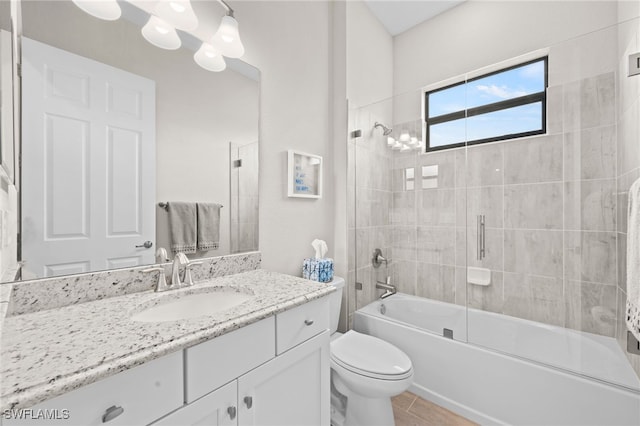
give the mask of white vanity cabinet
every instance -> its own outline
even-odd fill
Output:
[[[329,311],[328,298],[321,298],[185,350],[185,392],[187,405],[157,422],[153,426],[223,425],[256,426],[309,426],[330,425]]]
[[[51,399],[25,410],[17,410],[12,419],[7,419],[3,412],[2,426],[25,425],[79,425],[86,426],[107,424],[111,426],[144,425],[183,405],[183,355],[181,351],[157,359]]]
[[[68,419],[36,419],[31,421],[1,420],[1,426],[32,424],[41,425],[121,425],[186,426],[190,425],[245,426],[328,426],[330,422],[329,298],[323,297],[233,331],[186,349],[160,358],[57,397],[29,409],[31,413],[41,409],[64,416],[63,410],[68,410]]]

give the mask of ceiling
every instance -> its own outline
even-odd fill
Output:
[[[382,23],[392,36],[398,35],[416,25],[430,19],[439,14],[467,0],[364,0],[365,3],[373,13]]]

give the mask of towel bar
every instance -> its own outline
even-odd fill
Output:
[[[158,205],[159,207],[164,209],[167,210],[168,208],[168,202],[159,202]],[[224,206],[222,205],[219,207],[223,208]]]

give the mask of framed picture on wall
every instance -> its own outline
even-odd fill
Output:
[[[292,150],[288,150],[288,197],[311,198],[322,198],[322,157],[315,155]]]

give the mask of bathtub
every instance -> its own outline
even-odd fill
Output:
[[[411,390],[422,397],[482,424],[553,425],[640,425],[640,382],[615,339],[535,322],[398,293],[382,301],[378,300],[356,311],[354,315],[354,329],[384,339],[402,349],[412,360],[415,373]]]

